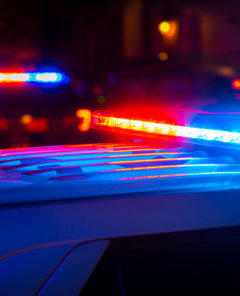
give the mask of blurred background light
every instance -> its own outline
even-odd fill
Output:
[[[0,118],[0,131],[4,131],[7,130],[8,126],[8,120],[5,118]]]
[[[33,117],[31,115],[27,114],[23,115],[20,119],[20,123],[24,125],[29,124],[33,119]]]
[[[170,25],[170,23],[166,21],[162,21],[164,22],[159,23],[158,28],[160,32],[164,34],[165,33],[169,32],[171,28]]]
[[[98,85],[95,85],[92,89],[92,93],[95,95],[100,95],[102,92],[102,87]]]
[[[217,68],[217,73],[224,76],[230,76],[230,77],[236,74],[235,73],[235,72],[233,68],[229,66],[221,66]]]
[[[78,130],[82,132],[85,132],[89,130],[91,125],[91,122],[92,114],[91,110],[85,109],[79,109],[76,111],[76,115],[80,120],[81,118],[81,121],[78,125]]]
[[[177,20],[171,20],[169,21],[164,21],[159,23],[158,28],[159,32],[161,33],[163,37],[170,39],[175,39],[177,36],[178,35],[179,23]]]
[[[26,131],[32,133],[42,133],[47,132],[48,128],[48,119],[43,117],[41,118],[32,118],[32,120],[24,126]]]
[[[235,79],[234,81],[233,79],[232,85],[234,89],[240,89],[240,79]]]
[[[237,93],[235,96],[236,99],[239,100],[240,100],[240,93]]]
[[[165,61],[168,60],[168,54],[165,52],[160,52],[158,56],[158,57],[161,61]]]
[[[106,100],[105,96],[98,96],[97,100],[99,104],[103,104],[107,101]]]

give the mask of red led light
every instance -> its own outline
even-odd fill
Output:
[[[235,79],[234,81],[233,79],[232,85],[234,89],[240,89],[240,79]]]
[[[109,129],[116,128],[119,130],[125,130],[141,132],[145,133],[158,134],[169,136],[175,135],[176,136],[181,136],[181,132],[180,129],[181,127],[175,125],[162,123],[159,123],[151,121],[147,121],[131,119],[121,118],[123,117],[117,117],[96,112],[94,112],[92,117],[92,121],[93,127],[105,128]]]
[[[25,73],[0,73],[0,83],[11,83],[11,82],[15,83],[19,83],[24,82],[28,80],[29,80],[29,74]]]

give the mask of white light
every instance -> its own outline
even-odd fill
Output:
[[[36,74],[35,78],[37,81],[50,82],[54,82],[58,80],[59,79],[57,73],[38,73],[40,74]]]

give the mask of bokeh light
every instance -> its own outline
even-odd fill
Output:
[[[23,115],[20,119],[20,123],[24,125],[26,125],[30,123],[33,119],[33,117],[31,115],[27,114]]]
[[[234,81],[233,79],[232,85],[234,89],[240,89],[240,79],[235,79]]]
[[[158,57],[161,61],[165,61],[168,60],[168,54],[165,52],[160,52],[158,56]]]
[[[98,85],[95,85],[92,89],[92,93],[95,95],[100,95],[102,92],[102,87]]]
[[[165,33],[169,32],[171,27],[170,28],[170,23],[166,21],[162,21],[164,22],[160,22],[158,26],[158,28],[161,33]]]
[[[103,104],[107,101],[106,100],[105,96],[99,96],[97,99],[97,100],[99,104]]]
[[[78,125],[78,130],[82,132],[85,132],[89,130],[91,125],[91,120],[92,114],[91,110],[85,109],[78,109],[75,114],[81,121]]]
[[[8,127],[8,120],[4,118],[0,118],[0,131],[5,131]]]
[[[159,23],[158,28],[159,32],[166,38],[170,39],[176,39],[178,35],[179,27],[179,22],[176,20],[172,20],[168,21],[164,21]]]

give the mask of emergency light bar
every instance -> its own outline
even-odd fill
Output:
[[[118,117],[107,113],[97,111],[92,114],[92,127],[95,128],[108,129],[112,129],[116,131],[122,131],[137,132],[140,134],[145,134],[171,136],[187,138],[196,139],[200,141],[215,141],[219,142],[226,143],[240,144],[240,133],[211,129],[198,128],[179,125],[169,124],[159,122],[130,119],[122,117]]]
[[[13,83],[30,82],[35,83],[33,82],[40,83],[66,83],[70,80],[69,79],[64,73],[54,72],[28,72],[24,73],[0,73],[0,83]]]

